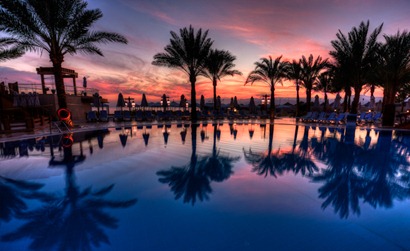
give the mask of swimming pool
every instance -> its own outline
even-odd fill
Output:
[[[410,137],[403,132],[365,128],[334,128],[281,124],[257,124],[247,123],[231,124],[227,122],[222,124],[202,124],[196,127],[182,124],[142,126],[128,126],[62,136],[44,137],[1,143],[0,174],[0,250],[249,250],[401,250],[410,248],[410,200]]]

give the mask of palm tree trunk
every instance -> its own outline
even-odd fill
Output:
[[[353,114],[357,114],[358,112],[357,107],[358,109],[358,104],[360,100],[360,96],[361,88],[357,87],[356,89],[355,87],[355,91],[354,100],[353,98],[351,113]]]
[[[217,80],[214,76],[213,81],[213,92],[214,108],[214,113],[217,109],[217,99],[216,92]]]
[[[275,91],[274,84],[271,84],[271,95],[270,112],[270,119],[273,120],[275,115],[275,98],[274,93]]]
[[[328,102],[327,91],[326,84],[324,87],[324,112],[327,112],[327,104]]]
[[[55,82],[55,86],[57,94],[59,108],[67,108],[66,95],[65,91],[64,82],[62,74],[62,63],[60,62],[55,62],[57,63],[53,63],[54,73]]]
[[[307,112],[310,112],[311,100],[311,90],[310,88],[306,88],[306,98]]]
[[[192,73],[190,74],[191,92],[191,120],[192,122],[196,122],[197,120],[196,101],[196,91],[195,89],[196,77],[194,73]]]
[[[382,113],[383,111],[382,124],[384,126],[392,126],[394,125],[395,115],[395,97],[396,91],[391,88],[386,88],[384,89],[383,98],[383,106]],[[389,86],[393,86],[391,85],[386,85]]]
[[[300,86],[299,88],[299,83],[297,80],[296,85],[296,117],[297,119],[300,115],[300,103],[299,92]]]

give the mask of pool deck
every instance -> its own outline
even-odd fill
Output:
[[[0,143],[8,141],[27,139],[35,137],[40,137],[54,135],[59,135],[67,133],[72,133],[97,130],[102,130],[110,128],[142,126],[152,125],[150,126],[165,125],[190,124],[190,121],[165,121],[141,122],[129,121],[117,122],[110,121],[106,122],[89,122],[76,124],[74,128],[70,129],[69,131],[63,128],[58,129],[56,125],[52,125],[51,130],[48,124],[44,126],[35,128],[33,132],[20,132],[5,134],[0,134]],[[297,125],[306,126],[329,127],[341,128],[346,127],[346,124],[332,124],[296,121],[296,118],[277,118],[273,123],[280,125]],[[239,124],[270,124],[270,119],[255,119],[231,120],[225,119],[215,121],[219,124],[228,124],[232,123]],[[375,128],[380,129],[408,130],[410,129],[383,128],[378,125],[370,124],[357,126],[358,128],[369,129]],[[203,120],[196,123],[200,125],[204,124],[211,125],[216,122],[212,120]]]

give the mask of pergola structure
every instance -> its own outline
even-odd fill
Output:
[[[52,67],[38,67],[40,68],[36,68],[37,74],[39,74],[41,77],[41,81],[43,94],[46,94],[46,89],[44,79],[44,75],[54,75],[54,68]],[[77,96],[76,78],[78,78],[78,72],[77,74],[74,70],[63,68],[62,69],[62,74],[63,78],[71,78],[73,79],[74,95]]]

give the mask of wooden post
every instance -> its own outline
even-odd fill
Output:
[[[73,77],[73,81],[74,91],[74,96],[77,96],[76,79],[76,77]]]
[[[39,75],[41,76],[41,80],[42,90],[43,94],[46,94],[47,90],[46,90],[44,78],[44,74]]]

